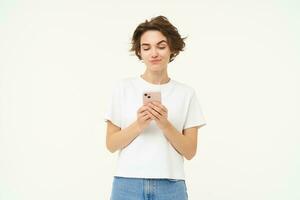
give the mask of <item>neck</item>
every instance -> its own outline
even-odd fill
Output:
[[[169,78],[166,70],[164,71],[158,71],[152,72],[154,71],[147,71],[147,69],[141,77],[148,82],[152,83],[153,84],[164,84],[168,82],[169,82],[170,78]]]

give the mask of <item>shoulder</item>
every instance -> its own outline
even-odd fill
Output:
[[[192,96],[195,92],[194,88],[189,85],[186,84],[175,80],[172,80],[177,91],[179,91],[185,95]]]

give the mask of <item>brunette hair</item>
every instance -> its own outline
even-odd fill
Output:
[[[178,32],[177,28],[171,24],[167,18],[163,16],[156,16],[158,17],[151,18],[151,20],[150,21],[146,20],[146,21],[138,25],[133,34],[131,43],[132,45],[130,51],[134,51],[136,55],[140,60],[142,59],[140,55],[141,48],[140,39],[141,41],[141,36],[147,31],[151,30],[155,30],[159,31],[167,38],[167,42],[169,46],[171,53],[169,62],[173,61],[176,56],[181,52],[179,51],[183,51],[185,46],[185,42],[183,41],[187,38],[182,38]]]

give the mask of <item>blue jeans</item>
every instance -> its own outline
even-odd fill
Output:
[[[169,179],[154,179],[134,178],[116,177],[115,175],[113,182],[112,188],[111,199],[109,200],[188,200],[187,190],[185,180]]]

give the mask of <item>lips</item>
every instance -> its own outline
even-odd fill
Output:
[[[162,60],[150,60],[151,63],[157,63],[161,61]]]

